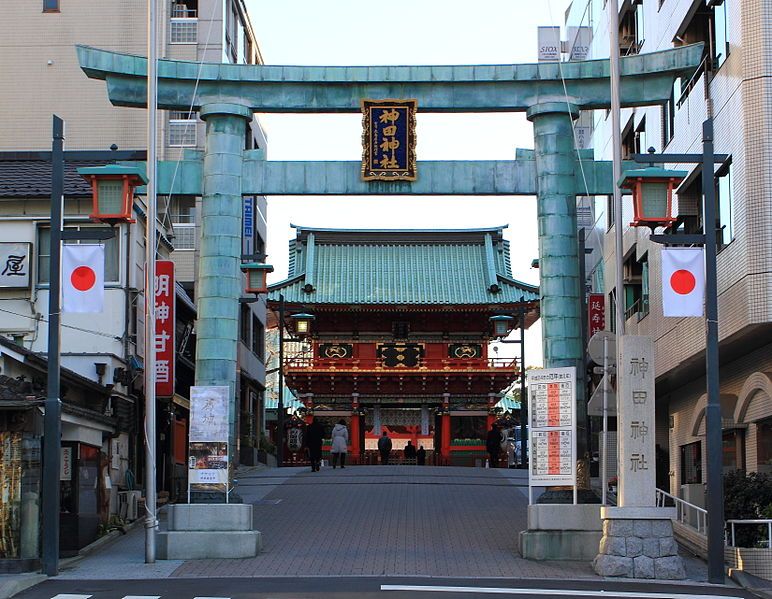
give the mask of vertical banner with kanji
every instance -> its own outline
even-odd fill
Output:
[[[156,397],[170,397],[174,396],[175,336],[175,294],[174,263],[170,261],[156,261],[155,302],[155,342]]]
[[[415,181],[417,176],[415,148],[416,144],[416,119],[417,101],[413,99],[409,100],[374,100],[362,99],[361,104],[363,115],[363,146],[362,179],[366,181]]]
[[[596,293],[590,293],[588,299],[588,321],[589,333],[588,338],[592,338],[593,335],[599,331],[605,330],[605,298],[604,294]]]
[[[529,410],[529,487],[553,485],[576,485],[576,367],[564,367],[563,368],[535,369],[527,371]]]

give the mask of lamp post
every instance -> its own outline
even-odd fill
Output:
[[[525,368],[525,315],[526,309],[524,297],[521,296],[518,317],[520,336],[520,340],[508,340],[504,339],[511,331],[515,318],[508,315],[497,315],[490,318],[493,328],[493,336],[498,338],[498,343],[509,344],[520,344],[520,454],[520,468],[526,468],[528,463],[527,454],[527,410]]]
[[[60,303],[61,295],[61,245],[63,240],[84,240],[97,241],[110,239],[115,236],[115,228],[95,228],[77,231],[66,231],[63,227],[64,175],[64,121],[54,114],[53,120],[50,234],[50,253],[49,266],[50,280],[48,310],[48,346],[47,351],[48,367],[44,422],[44,437],[42,485],[42,501],[43,517],[42,570],[46,575],[57,576],[59,566],[59,524],[60,502],[59,476],[61,453],[60,347],[61,337]],[[92,215],[92,219],[99,220],[97,215]]]
[[[707,398],[706,418],[707,468],[707,508],[708,576],[710,583],[719,584],[724,582],[724,505],[722,471],[722,437],[720,403],[718,344],[718,307],[716,253],[715,162],[726,162],[729,156],[713,153],[713,124],[711,117],[703,122],[703,154],[654,154],[652,149],[648,155],[634,154],[634,161],[641,163],[667,163],[700,164],[702,169],[703,205],[703,235],[683,234],[651,235],[649,240],[666,245],[703,245],[705,249],[705,275],[706,363]],[[642,210],[635,217],[646,225],[655,222],[658,215],[672,222],[669,199],[672,192],[672,180],[665,189],[662,179],[653,176],[638,182],[633,188],[634,205]],[[664,171],[664,177],[687,174],[682,172]],[[668,202],[663,202],[663,193],[667,189]],[[653,175],[653,169],[639,169]]]

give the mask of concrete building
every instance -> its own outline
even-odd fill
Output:
[[[65,150],[69,152],[65,183],[65,227],[89,227],[90,193],[87,182],[78,176],[74,167],[105,164],[93,158],[93,151],[107,151],[114,143],[121,152],[134,152],[133,160],[143,160],[146,149],[146,111],[111,106],[102,83],[88,79],[78,65],[75,46],[83,44],[141,55],[147,55],[146,0],[100,3],[98,7],[88,0],[11,0],[7,5],[0,64],[0,238],[6,251],[10,242],[25,250],[25,284],[0,285],[0,336],[14,341],[23,351],[46,353],[50,175],[51,121],[54,113],[65,120]],[[97,406],[100,413],[114,415],[125,407],[130,425],[117,437],[133,482],[142,480],[142,404],[141,373],[144,351],[142,327],[145,204],[137,196],[134,210],[137,224],[119,226],[116,238],[106,243],[106,278],[105,311],[97,320],[91,315],[63,316],[62,366],[102,387],[112,403]],[[159,257],[174,260],[177,283],[177,378],[174,398],[159,402],[159,490],[173,499],[185,490],[189,386],[193,384],[197,247],[200,235],[198,217],[199,197],[159,197]],[[262,61],[243,0],[189,0],[158,3],[158,57],[181,60],[256,64]],[[258,444],[265,373],[264,354],[265,302],[242,305],[239,353],[240,441],[246,463],[256,460],[256,453],[247,449]],[[203,124],[194,112],[158,111],[159,160],[177,161],[184,153],[203,149]],[[249,197],[245,203],[244,254],[264,254],[266,233],[266,199]],[[244,148],[266,147],[266,139],[256,119],[245,126]],[[94,446],[110,456],[113,447],[107,440]],[[128,484],[122,475],[113,484],[124,489]]]
[[[701,123],[710,116],[714,120],[716,152],[730,155],[729,161],[716,167],[720,368],[724,470],[772,472],[772,284],[771,205],[772,161],[772,60],[769,49],[772,45],[772,6],[764,0],[626,0],[620,3],[619,26],[621,54],[647,53],[696,42],[705,42],[703,64],[689,81],[677,80],[669,101],[664,106],[622,110],[622,158],[653,146],[658,152],[701,152]],[[648,241],[649,229],[628,227],[632,216],[631,197],[626,196],[622,222],[614,224],[609,198],[595,197],[593,219],[605,238],[603,256],[590,280],[594,291],[606,294],[606,321],[613,329],[615,301],[624,301],[626,333],[652,336],[656,342],[658,486],[701,506],[704,502],[705,426],[705,334],[703,318],[663,318],[661,294],[661,246]],[[568,28],[582,26],[592,29],[589,59],[609,56],[608,27],[604,0],[575,0],[565,17]],[[676,227],[688,233],[698,232],[702,225],[700,169],[691,164],[671,166],[691,172],[677,190]],[[611,117],[604,110],[591,113],[589,140],[596,159],[611,159]],[[624,282],[615,281],[614,227],[624,226]]]

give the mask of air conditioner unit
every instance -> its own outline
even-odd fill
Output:
[[[138,512],[138,501],[141,497],[142,491],[122,491],[118,493],[118,513],[121,518],[127,521],[134,521],[139,517]]]

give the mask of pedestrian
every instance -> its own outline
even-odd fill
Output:
[[[498,467],[499,454],[501,447],[501,434],[497,425],[493,423],[490,430],[487,435],[486,448],[489,455],[489,467],[494,468]]]
[[[381,465],[387,465],[389,461],[389,458],[392,447],[392,442],[388,435],[386,430],[383,430],[382,435],[378,440],[378,451],[380,452],[381,460]]]
[[[417,461],[417,465],[425,465],[426,456],[426,452],[423,446],[419,446],[419,447],[416,454]]]
[[[306,432],[306,446],[308,450],[312,473],[320,470],[322,450],[322,446],[324,434],[324,427],[313,416],[311,422],[307,427]]]
[[[340,460],[341,469],[345,467],[345,461],[349,438],[349,434],[345,424],[345,420],[341,419],[333,428],[331,436],[332,442],[331,453],[333,468],[334,470],[336,468],[338,460]]]
[[[407,444],[404,449],[404,453],[405,463],[409,463],[413,462],[416,458],[416,449],[414,445],[412,445],[412,441],[408,440]]]

